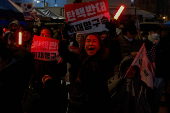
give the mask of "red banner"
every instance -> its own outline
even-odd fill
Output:
[[[69,51],[79,54],[80,52],[80,48],[72,46],[70,46],[69,49]]]
[[[105,22],[107,17],[108,21],[110,20],[110,16],[109,12],[108,1],[106,0],[101,0],[99,1],[94,1],[81,3],[69,4],[65,5],[65,8],[66,22],[71,22],[71,31],[70,29],[69,34],[78,33],[89,33],[94,32],[107,31],[109,30],[105,28]]]
[[[70,21],[73,22],[79,21],[89,18],[99,15],[109,12],[108,1],[106,0],[102,1],[95,1],[80,3],[73,4],[69,4],[65,5],[65,12],[66,18],[66,22]]]
[[[59,40],[54,39],[50,38],[43,37],[34,35],[33,42],[31,47],[31,51],[33,54],[35,59],[47,61],[57,60],[59,54],[58,52],[58,48]]]

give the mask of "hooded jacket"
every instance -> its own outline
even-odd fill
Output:
[[[140,48],[142,45],[143,44],[139,41],[135,39],[134,39],[130,42],[122,35],[120,35],[119,40],[121,52],[121,58],[123,59],[125,56],[130,55],[131,52],[138,52]]]
[[[19,21],[15,20],[11,22],[8,26],[11,31],[11,25],[13,24],[17,24],[15,25],[19,26]]]
[[[6,42],[7,44],[9,39],[11,42],[12,43],[16,43],[17,41],[17,39],[19,35],[17,29],[14,33],[14,31],[12,31],[11,26],[12,24],[16,24],[18,27],[19,29],[19,21],[15,20],[11,22],[8,27],[9,27],[10,31],[11,32],[7,32],[4,37],[4,39]]]

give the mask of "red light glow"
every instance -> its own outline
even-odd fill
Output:
[[[19,32],[19,43],[17,44],[22,45],[22,34],[23,33]]]
[[[115,19],[117,20],[124,9],[126,7],[123,5],[121,5],[119,9],[115,15],[114,18]]]

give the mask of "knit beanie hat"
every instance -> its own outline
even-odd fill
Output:
[[[8,27],[9,27],[13,24],[15,24],[19,26],[19,21],[15,20],[11,22]]]
[[[76,42],[77,40],[77,36],[80,34],[84,36],[85,38],[85,34],[83,33],[76,33]]]

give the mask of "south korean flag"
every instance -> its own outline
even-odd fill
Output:
[[[21,6],[23,10],[23,12],[32,12],[33,8],[33,3],[22,3]]]

